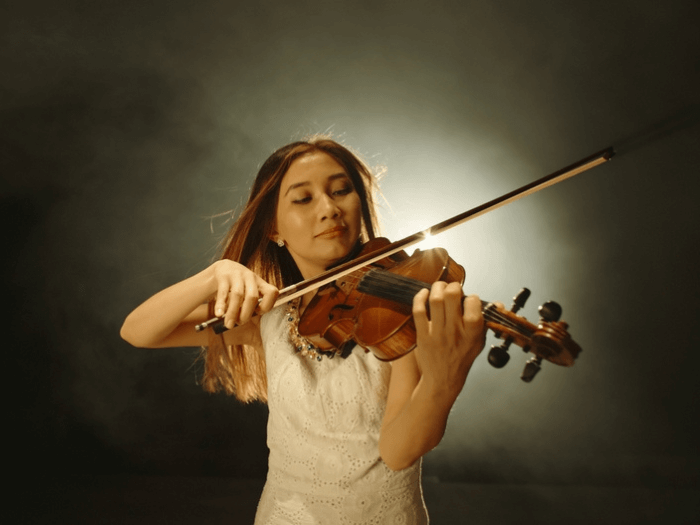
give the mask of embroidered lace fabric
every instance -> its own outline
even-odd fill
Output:
[[[357,347],[347,359],[338,358],[317,360],[302,356],[294,350],[289,341],[284,305],[266,314],[260,321],[268,375],[268,446],[270,450],[268,476],[258,507],[255,525],[317,524],[378,525],[393,524],[422,525],[428,522],[422,496],[419,461],[411,467],[398,472],[391,471],[379,457],[378,447],[379,433],[387,396],[390,366]]]

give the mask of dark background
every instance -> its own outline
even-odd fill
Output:
[[[10,465],[21,479],[119,479],[154,476],[261,480],[266,472],[265,407],[201,393],[196,349],[135,350],[119,338],[118,331],[127,312],[156,291],[204,268],[211,260],[231,213],[246,197],[252,175],[273,149],[310,133],[329,132],[360,152],[373,165],[384,166],[382,221],[386,236],[396,239],[500,195],[612,144],[619,152],[612,162],[453,230],[438,240],[467,271],[466,291],[506,303],[525,285],[534,293],[523,314],[534,320],[538,303],[558,299],[583,353],[571,370],[548,365],[529,386],[517,379],[526,357],[516,349],[509,365],[498,372],[480,357],[453,411],[445,440],[423,463],[427,484],[637,488],[667,495],[646,517],[692,522],[700,513],[689,501],[698,496],[698,384],[699,216],[698,211],[700,67],[696,1],[444,2],[320,2],[128,1],[5,2],[0,9],[0,171],[6,254],[2,260],[7,342],[5,346]],[[691,495],[680,511],[676,494]]]

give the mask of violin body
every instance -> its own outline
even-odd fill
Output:
[[[402,284],[401,277],[420,281],[420,288],[430,287],[430,283],[439,281],[464,283],[465,269],[451,259],[443,248],[424,251],[417,250],[410,258],[404,251],[399,252],[358,270],[320,288],[301,316],[298,328],[299,333],[320,349],[342,348],[353,341],[372,353],[381,360],[390,361],[402,356],[411,351],[416,345],[416,332],[412,314],[412,300],[416,290],[410,286],[403,286],[401,290],[393,286],[394,282],[382,283],[378,286],[366,285],[363,292],[359,284],[365,281],[372,270],[383,270],[390,273]],[[391,243],[386,239],[378,238],[365,244],[362,253],[370,253]]]

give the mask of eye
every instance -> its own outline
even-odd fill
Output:
[[[339,195],[341,196],[349,194],[353,192],[354,191],[354,187],[350,184],[345,184],[340,187],[340,188],[333,190],[333,195]]]
[[[296,204],[305,204],[310,202],[311,200],[311,196],[309,195],[308,195],[295,199],[293,199],[292,202]]]

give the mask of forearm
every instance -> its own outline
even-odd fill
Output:
[[[410,397],[399,413],[392,419],[384,423],[381,433],[379,446],[381,458],[392,470],[399,470],[408,467],[425,454],[438,445],[444,434],[449,413],[459,393],[459,388],[438,382],[433,382],[423,376],[418,382]]]
[[[198,307],[208,300],[216,291],[216,284],[210,267],[195,275],[159,292],[144,302],[128,315],[122,327],[120,334],[122,338],[137,347],[150,347],[157,346],[168,336]]]

